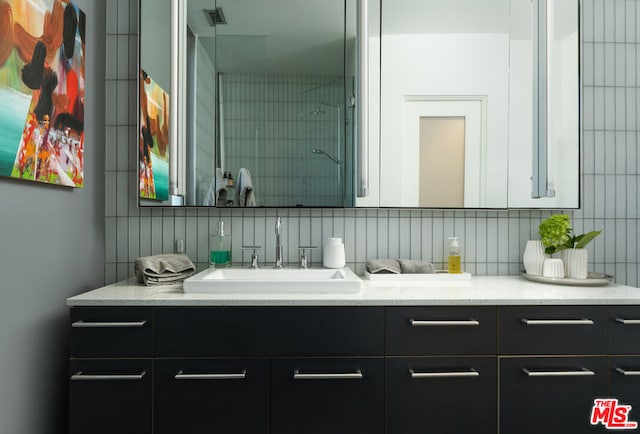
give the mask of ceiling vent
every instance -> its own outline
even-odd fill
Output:
[[[215,26],[221,24],[225,24],[227,23],[223,12],[221,7],[218,7],[214,10],[204,10],[205,13],[208,19],[211,26]]]

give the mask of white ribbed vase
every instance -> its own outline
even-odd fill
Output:
[[[539,240],[528,240],[523,255],[523,261],[526,273],[530,275],[538,276],[542,275],[544,261],[547,256],[544,252],[544,248],[542,242]]]
[[[588,251],[585,249],[567,249],[560,252],[565,266],[565,274],[567,278],[582,279],[587,279],[588,255]]]

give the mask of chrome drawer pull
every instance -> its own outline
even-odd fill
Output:
[[[640,371],[634,370],[626,370],[618,367],[617,366],[615,370],[622,375],[627,376],[640,376]]]
[[[625,325],[640,325],[640,319],[630,319],[616,318],[616,321]]]
[[[318,379],[322,380],[343,379],[362,379],[364,374],[359,370],[352,373],[301,373],[297,370],[295,370],[293,376],[294,380],[314,380]]]
[[[75,374],[71,376],[71,380],[77,381],[80,380],[92,381],[127,380],[142,380],[145,375],[146,375],[146,371],[144,371],[139,374],[84,374],[81,370]]]
[[[520,319],[524,324],[529,325],[593,325],[595,321],[588,319],[567,319],[545,320],[535,320],[524,318]]]
[[[532,371],[526,368],[524,368],[521,370],[530,377],[557,377],[580,376],[594,376],[596,372],[584,368],[580,370],[574,371]]]
[[[408,369],[412,379],[413,377],[414,379],[431,378],[443,378],[466,377],[478,377],[480,376],[479,372],[475,371],[473,368],[468,371],[444,372],[416,372],[412,369]]]
[[[476,326],[481,325],[479,321],[473,319],[465,320],[419,320],[409,319],[410,324],[414,327],[425,326]]]
[[[141,327],[145,325],[147,321],[146,320],[127,322],[87,322],[80,320],[72,323],[72,328],[130,328]]]
[[[180,371],[173,377],[177,380],[215,380],[238,379],[246,379],[246,370],[243,370],[239,373],[215,373],[207,374],[203,373],[197,374],[186,374]]]

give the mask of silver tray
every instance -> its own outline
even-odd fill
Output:
[[[588,272],[588,275],[586,279],[563,278],[556,278],[532,275],[525,273],[522,275],[524,279],[540,283],[560,285],[571,286],[586,286],[590,287],[597,286],[605,286],[609,284],[613,276],[604,273]]]

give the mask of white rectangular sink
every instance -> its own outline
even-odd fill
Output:
[[[339,269],[279,269],[263,268],[259,269],[237,268],[224,268],[220,269],[210,268],[184,280],[184,293],[270,293],[287,292],[320,293],[355,293],[361,290],[361,280],[347,267]]]

